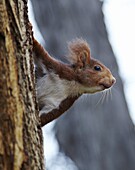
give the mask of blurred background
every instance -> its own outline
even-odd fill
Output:
[[[135,0],[82,0],[31,0],[31,3],[29,0],[29,16],[33,26],[34,35],[39,42],[42,43],[47,50],[51,55],[64,61],[64,56],[67,50],[67,42],[77,37],[81,37],[87,40],[90,45],[92,56],[98,59],[108,66],[117,80],[117,82],[111,91],[111,94],[104,97],[102,93],[94,95],[83,95],[68,112],[53,122],[43,128],[44,138],[44,147],[47,170],[129,170],[135,170],[135,127],[134,129],[135,117],[134,99],[135,91],[135,77],[134,72],[135,52],[134,48],[135,40]]]

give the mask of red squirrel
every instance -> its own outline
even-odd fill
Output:
[[[85,40],[78,38],[68,43],[68,48],[69,52],[68,53],[67,58],[70,63],[71,64],[67,64],[57,60],[50,56],[46,50],[34,39],[33,42],[33,46],[35,66],[36,83],[37,97],[39,105],[40,116],[41,120],[41,126],[45,125],[58,117],[71,107],[76,100],[83,94],[88,93],[94,93],[102,91],[111,87],[115,83],[115,79],[108,68],[100,62],[91,57],[90,48],[88,44]]]

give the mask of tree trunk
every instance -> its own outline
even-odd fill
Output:
[[[122,82],[118,72],[118,68],[113,51],[109,42],[102,11],[102,2],[98,0],[69,0],[65,1],[61,0],[57,1],[43,0],[38,1],[36,0],[32,0],[36,20],[43,36],[46,42],[46,49],[55,56],[63,56],[65,53],[66,42],[76,37],[82,37],[87,40],[90,44],[92,56],[100,60],[111,69],[113,70],[113,73],[117,80],[116,84],[112,90],[112,99],[110,95],[109,100],[105,100],[103,104],[101,103],[97,104],[101,97],[101,95],[89,95],[77,101],[72,108],[57,121],[55,129],[56,131],[58,141],[60,145],[60,149],[75,162],[76,165],[79,170],[135,170],[135,154],[134,150],[135,146],[135,135],[134,126],[130,118],[124,95]],[[61,57],[62,60],[65,57]]]
[[[31,26],[28,20],[27,11],[27,0],[20,0],[16,1],[10,0],[1,0],[0,3],[0,170],[44,170],[43,158],[42,139],[42,135],[38,117],[34,83],[34,71],[32,55],[32,31]]]

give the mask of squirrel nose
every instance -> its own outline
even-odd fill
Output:
[[[112,81],[112,85],[116,83],[116,80],[113,76]]]

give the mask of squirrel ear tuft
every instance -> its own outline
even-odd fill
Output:
[[[68,55],[68,59],[70,63],[76,65],[78,67],[82,68],[89,64],[90,64],[90,48],[87,42],[81,38],[80,39],[78,38],[68,43],[69,54]]]

